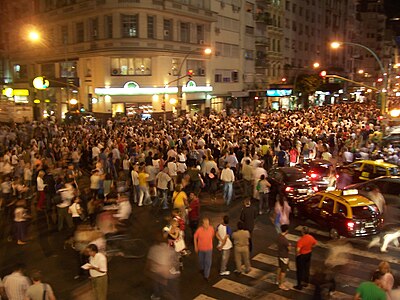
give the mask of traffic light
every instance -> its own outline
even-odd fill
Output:
[[[189,71],[188,69],[187,75],[189,78],[189,80],[192,80],[192,76],[194,75],[194,72],[191,68]]]
[[[326,83],[326,78],[327,72],[324,70],[320,72],[319,75],[322,79],[323,83]]]

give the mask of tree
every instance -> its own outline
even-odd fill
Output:
[[[299,94],[300,95],[301,103],[303,103],[303,107],[307,108],[309,105],[308,100],[309,96],[314,94],[323,83],[323,81],[321,77],[317,75],[301,74],[297,77],[297,81],[295,87],[295,92]]]

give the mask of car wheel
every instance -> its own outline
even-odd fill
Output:
[[[338,239],[340,238],[338,237],[340,237],[338,232],[335,228],[331,228],[329,232],[329,234],[330,238],[335,240]]]

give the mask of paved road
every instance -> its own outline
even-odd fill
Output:
[[[288,291],[281,291],[274,283],[277,260],[275,243],[276,233],[269,219],[265,214],[258,218],[254,232],[254,247],[252,255],[252,269],[250,273],[238,276],[233,274],[222,278],[218,273],[219,261],[219,252],[214,250],[213,263],[210,282],[205,282],[197,271],[197,257],[193,253],[184,259],[184,268],[179,284],[182,299],[280,299],[312,299],[313,285],[301,291],[292,290]],[[73,280],[79,265],[74,250],[68,248],[64,249],[63,243],[68,234],[51,232],[38,237],[35,224],[31,225],[33,240],[25,246],[19,246],[2,240],[0,247],[0,275],[3,276],[9,272],[13,263],[17,261],[24,261],[30,269],[37,268],[43,270],[47,282],[51,284],[59,299],[74,299],[91,300],[86,292],[88,288],[88,279]],[[376,267],[380,260],[385,259],[389,261],[396,274],[400,274],[400,250],[392,247],[387,254],[380,254],[377,248],[367,250],[368,239],[356,239],[348,241],[352,247],[349,263],[337,269],[338,277],[338,291],[335,295],[336,299],[350,299],[359,283],[368,279],[370,274]],[[119,257],[114,257],[109,264],[110,285],[108,299],[112,300],[131,299],[149,299],[151,294],[151,281],[144,275],[145,259],[136,259],[132,260]],[[145,239],[151,246],[155,233],[166,224],[165,215],[155,217],[150,207],[134,207],[134,222],[130,230],[133,236]],[[213,226],[217,225],[224,214],[229,214],[231,218],[231,224],[235,229],[242,203],[237,199],[229,210],[220,203],[212,204],[203,198],[202,214],[210,216]],[[317,227],[312,224],[306,224],[311,226],[312,232],[319,242],[313,254],[312,265],[313,271],[322,264],[328,255],[331,242],[324,232],[319,231]],[[293,243],[300,237],[300,221],[294,220],[291,225],[289,238]],[[295,268],[291,265],[291,270],[288,274],[290,284],[294,286]],[[233,257],[228,268],[234,270]],[[295,261],[292,253],[290,261]]]

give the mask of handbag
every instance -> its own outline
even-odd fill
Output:
[[[43,284],[43,290],[44,288],[43,292],[43,296],[42,299],[45,300],[46,300],[46,291],[47,293],[46,288],[46,284]]]
[[[176,252],[180,252],[183,251],[186,247],[185,243],[183,238],[179,238],[174,241],[174,247]]]

